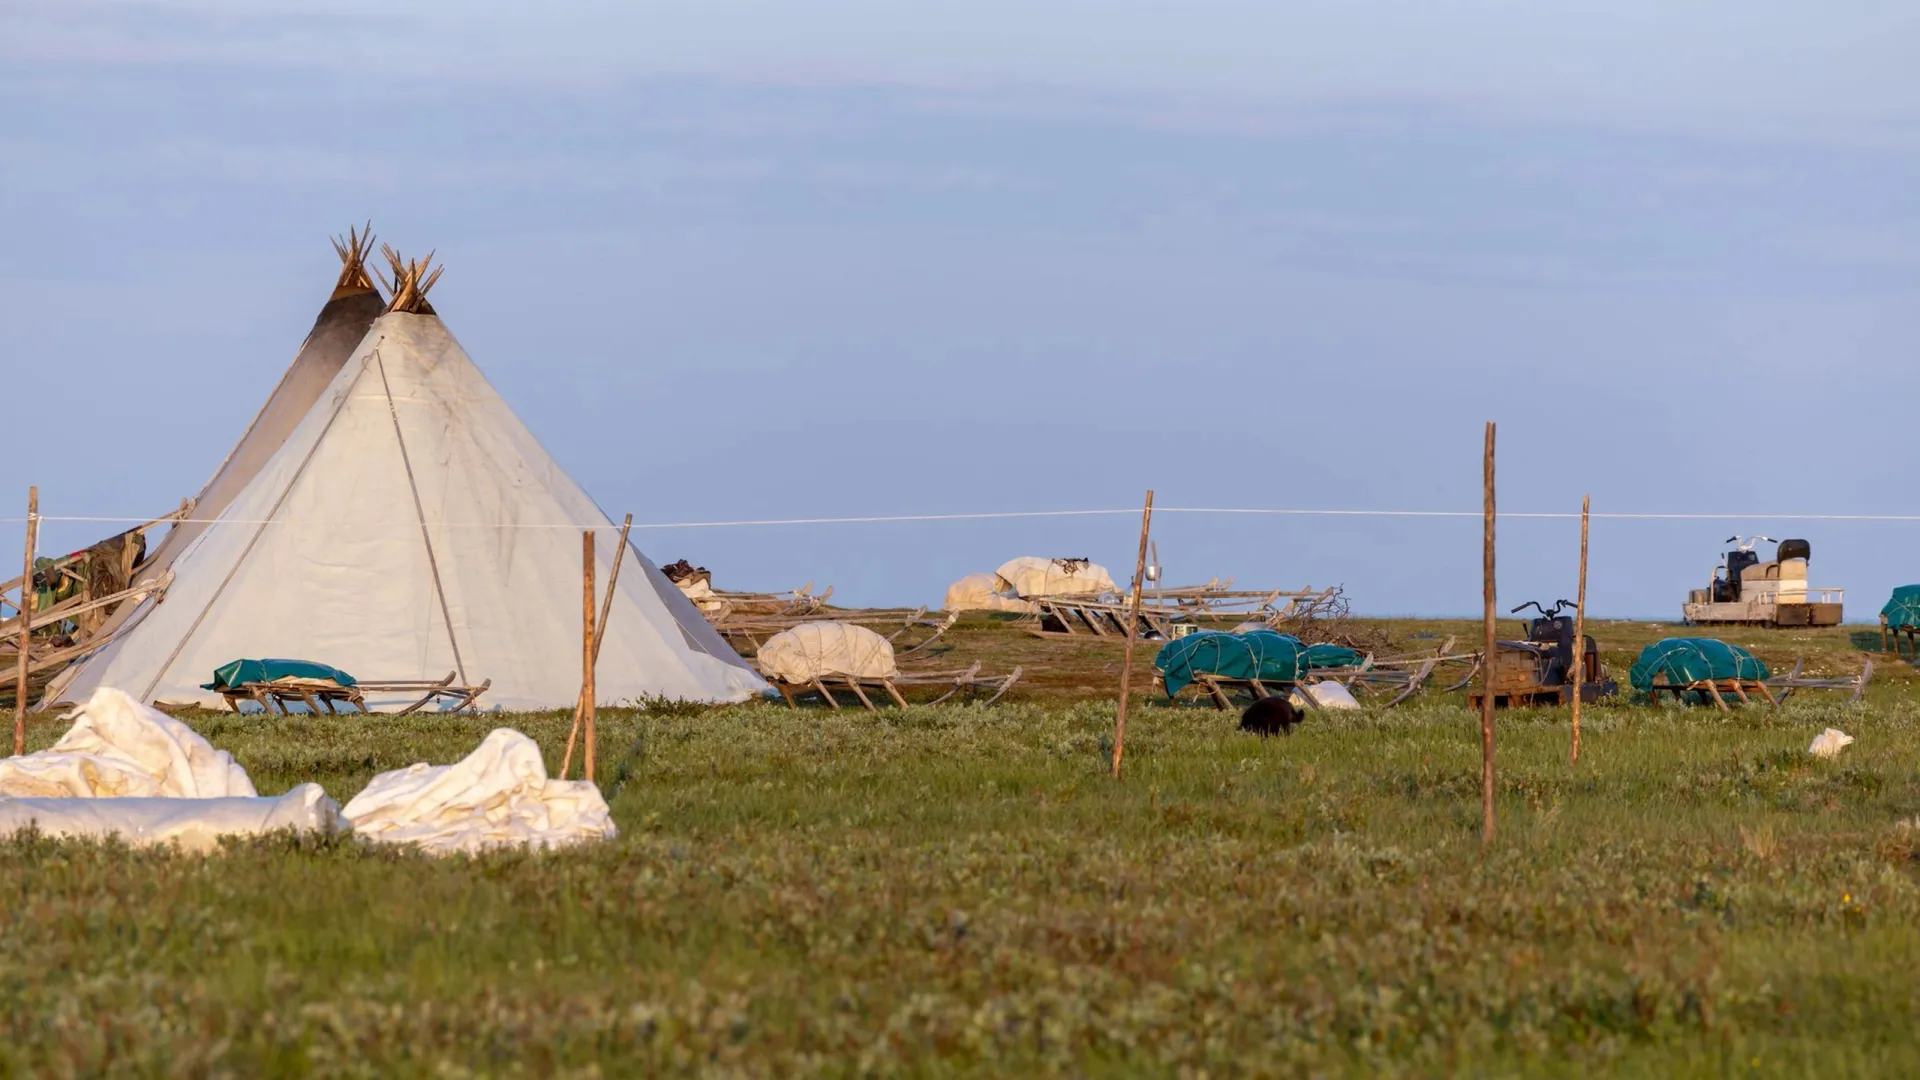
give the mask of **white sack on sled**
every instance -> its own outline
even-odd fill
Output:
[[[468,757],[452,765],[415,764],[405,769],[379,774],[342,810],[357,835],[379,843],[416,844],[428,854],[446,854],[512,846],[546,848],[614,837],[617,832],[606,803],[592,782],[548,779],[539,748],[527,735],[505,728],[492,731]]]

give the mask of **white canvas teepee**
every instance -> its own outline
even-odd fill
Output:
[[[159,604],[146,605],[123,634],[82,664],[61,698],[81,700],[96,686],[117,686],[144,702],[220,704],[219,696],[201,688],[217,667],[241,657],[298,658],[332,664],[368,681],[433,679],[454,670],[464,682],[492,681],[481,707],[520,709],[569,707],[577,696],[580,677],[580,530],[611,522],[544,451],[425,303],[423,265],[396,263],[394,300],[291,435],[226,510],[177,557],[173,584]],[[654,695],[687,700],[733,701],[763,692],[765,685],[652,564],[634,551],[623,568],[600,655],[596,685],[605,704]],[[602,543],[596,579],[604,588],[616,544]]]

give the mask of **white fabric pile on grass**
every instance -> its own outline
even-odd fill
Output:
[[[340,831],[339,806],[316,784],[302,784],[280,797],[259,797],[244,769],[181,722],[138,703],[121,691],[103,687],[68,715],[74,725],[48,750],[0,760],[0,833],[11,833],[33,825],[50,836],[99,838],[117,834],[132,846],[176,842],[190,851],[214,848],[219,836],[258,834],[285,828],[328,833]]]
[[[953,583],[947,590],[942,610],[953,612],[978,610],[1029,613],[1035,610],[1034,604],[1020,598],[997,573],[975,573],[966,576]]]
[[[1311,697],[1311,702],[1322,708],[1339,709],[1361,709],[1360,704],[1346,687],[1337,682],[1326,680],[1302,685],[1295,688],[1291,695],[1297,708],[1308,708],[1309,702],[1301,697],[1303,692]]]
[[[437,766],[421,763],[377,775],[342,811],[357,835],[378,843],[415,845],[429,854],[471,853],[499,847],[551,848],[613,837],[618,834],[606,802],[592,782],[549,779],[537,744],[530,737],[509,728],[490,732],[475,751],[456,764]]]
[[[1825,759],[1835,758],[1847,746],[1855,742],[1852,737],[1834,728],[1828,728],[1814,738],[1807,752],[1813,756]]]
[[[507,729],[494,730],[464,761],[444,766],[419,765],[378,775],[343,811],[316,783],[301,784],[279,797],[259,797],[243,768],[180,721],[140,704],[120,690],[101,688],[70,714],[74,726],[49,750],[0,760],[0,835],[34,826],[49,836],[101,838],[116,834],[132,846],[175,843],[190,851],[211,850],[224,835],[254,835],[284,829],[336,834],[350,823],[358,834],[381,843],[415,843],[432,854],[506,846],[549,848],[616,835],[608,806],[592,783],[548,780],[538,746],[526,735]]]
[[[131,847],[177,843],[184,851],[203,852],[215,849],[221,836],[259,835],[285,829],[329,835],[343,830],[339,807],[318,784],[305,783],[278,797],[228,797],[194,798],[151,797],[61,798],[0,798],[0,836],[33,826],[46,836],[100,838],[115,835]]]
[[[251,797],[258,795],[247,774],[227,752],[218,750],[182,722],[137,702],[120,690],[102,688],[64,717],[74,724],[49,750],[0,760],[0,796],[93,798],[154,797],[180,798]]]
[[[873,630],[846,622],[822,621],[801,624],[771,637],[758,650],[755,662],[762,674],[790,684],[805,684],[816,678],[836,675],[863,678],[890,678],[899,674],[891,642]]]
[[[1020,557],[1003,564],[996,573],[1013,593],[1022,598],[1046,596],[1088,596],[1117,593],[1117,588],[1107,569],[1092,562],[1081,566],[1060,560],[1035,557]]]

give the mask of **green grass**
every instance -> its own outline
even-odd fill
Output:
[[[873,715],[764,707],[605,713],[601,777],[623,834],[617,842],[555,855],[436,860],[333,841],[258,840],[203,858],[22,838],[0,843],[0,1070],[11,1075],[1300,1075],[1920,1076],[1911,1028],[1920,1000],[1920,833],[1900,824],[1920,814],[1920,709],[1903,668],[1854,709],[1825,694],[1776,711],[1590,707],[1581,764],[1569,764],[1564,712],[1504,713],[1500,723],[1500,833],[1480,842],[1477,718],[1443,698],[1379,713],[1315,714],[1293,737],[1259,740],[1211,709],[1138,707],[1129,725],[1126,779],[1108,779],[1112,705],[1054,694],[997,708],[922,707]],[[552,714],[473,720],[191,718],[271,792],[315,779],[343,802],[379,770],[463,755],[493,723],[521,727],[557,757],[566,718]],[[1860,740],[1833,763],[1807,759],[1806,743],[1830,723]],[[1075,679],[1112,685],[1102,653]],[[979,648],[1014,648],[978,627]]]

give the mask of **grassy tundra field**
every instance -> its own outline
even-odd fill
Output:
[[[1392,710],[1313,715],[1292,737],[1258,740],[1213,709],[1146,705],[1132,714],[1123,782],[1106,778],[1118,646],[1035,641],[984,618],[956,630],[951,656],[1036,672],[1009,703],[858,713],[762,706],[603,712],[602,780],[623,835],[615,843],[553,855],[437,860],[332,841],[258,840],[203,858],[20,838],[0,842],[0,1073],[24,1076],[1073,1075],[1920,1076],[1920,829],[1920,676],[1882,655],[1866,703],[1809,693],[1780,710],[1609,706],[1588,709],[1582,762],[1569,764],[1565,712],[1521,711],[1500,716],[1500,834],[1484,847],[1478,835],[1478,728],[1460,698],[1434,694]],[[490,726],[521,727],[558,758],[564,716],[274,719],[198,714],[188,722],[239,758],[267,794],[312,779],[344,803],[378,770],[463,756]],[[1856,671],[1871,640],[1841,630],[1724,633],[1781,667],[1806,654],[1810,671]],[[1636,648],[1671,629],[1600,621],[1593,626],[1619,679]],[[1829,724],[1859,739],[1836,761],[1809,760],[1806,743]],[[1470,625],[1395,623],[1391,632],[1414,647]],[[60,732],[51,719],[32,729],[36,747]]]

